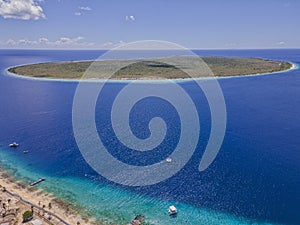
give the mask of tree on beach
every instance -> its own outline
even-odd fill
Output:
[[[33,212],[29,211],[25,211],[22,216],[23,216],[23,221],[26,222],[33,218]]]
[[[44,205],[42,206],[43,210],[43,216],[45,213],[45,209],[46,205]]]

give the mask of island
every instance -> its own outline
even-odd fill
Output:
[[[165,58],[144,59],[132,60],[109,60],[87,61],[50,62],[26,65],[13,67],[8,69],[9,72],[14,74],[31,77],[44,78],[69,79],[105,79],[107,74],[102,75],[101,72],[106,71],[110,68],[115,67],[121,67],[111,76],[109,76],[110,79],[121,80],[158,79],[180,79],[191,78],[185,71],[176,66],[185,61],[185,65],[194,65],[197,60],[199,61],[199,57],[193,56],[175,56],[167,58],[171,60],[173,64],[165,63]],[[273,60],[269,60],[258,58],[243,58],[225,57],[208,56],[204,57],[201,57],[204,72],[206,74],[208,69],[210,72],[209,76],[221,77],[236,76],[244,76],[249,75],[271,73],[289,70],[294,66],[292,63]],[[199,78],[203,77],[203,74],[199,74]],[[83,75],[88,71],[88,76]]]

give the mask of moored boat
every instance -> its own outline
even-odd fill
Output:
[[[166,161],[167,163],[171,163],[172,161],[172,159],[170,157],[166,159]]]
[[[9,147],[18,147],[20,145],[18,143],[14,142],[10,144],[9,143]]]
[[[171,205],[168,210],[169,215],[176,215],[177,213],[177,208],[173,205]]]

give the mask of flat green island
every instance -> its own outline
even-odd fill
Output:
[[[154,59],[124,60],[81,61],[53,62],[26,65],[9,68],[8,71],[15,74],[32,77],[44,78],[67,79],[104,79],[108,77],[108,71],[115,70],[111,68],[118,68],[109,79],[117,80],[164,79],[180,79],[191,78],[187,73],[190,66],[193,67],[199,63],[199,57],[191,56],[177,56],[168,58]],[[284,71],[293,68],[293,64],[287,62],[268,60],[257,58],[243,58],[221,57],[210,56],[208,57],[201,57],[202,61],[202,68],[199,69],[199,77],[211,76],[213,75],[217,77],[237,76],[270,73]],[[184,69],[182,69],[182,65],[186,65]],[[166,63],[169,59],[171,63]]]

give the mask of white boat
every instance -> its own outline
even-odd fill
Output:
[[[168,211],[169,215],[173,215],[177,214],[177,208],[173,205],[169,207]]]
[[[20,145],[15,142],[14,142],[10,144],[9,143],[9,147],[18,147]]]
[[[167,163],[171,163],[172,161],[172,159],[171,158],[167,158],[166,161]]]

